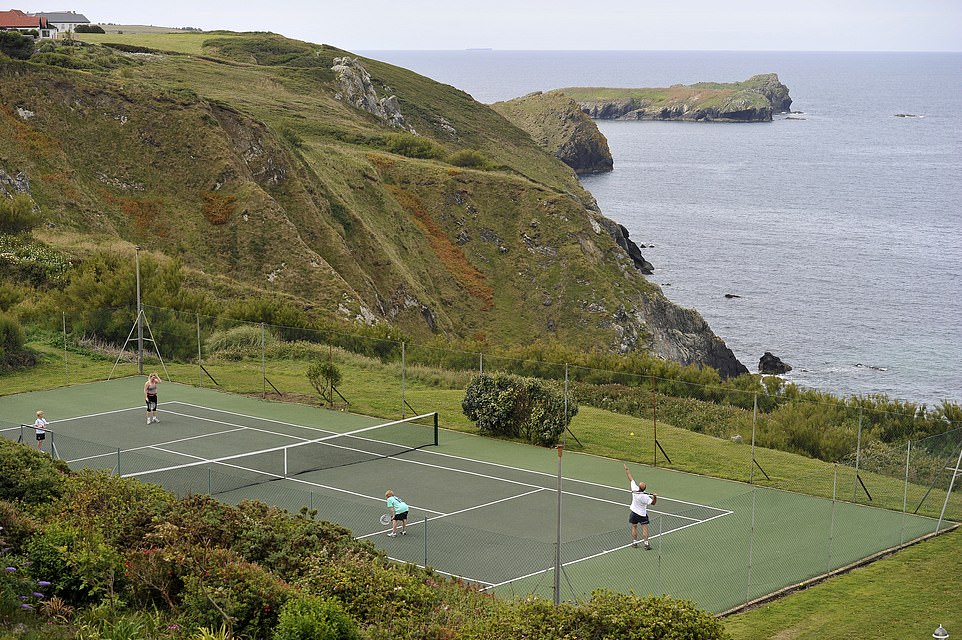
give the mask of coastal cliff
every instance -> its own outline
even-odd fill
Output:
[[[565,348],[626,353],[641,351],[680,363],[711,366],[726,375],[748,371],[695,311],[675,307],[644,275],[647,263],[619,225],[603,216],[592,196],[581,187],[571,169],[539,147],[523,129],[461,91],[406,70],[331,47],[289,40],[274,34],[186,34],[176,42],[185,52],[148,50],[137,42],[71,47],[72,59],[84,71],[36,62],[0,61],[0,171],[5,190],[27,195],[44,217],[34,237],[74,266],[97,260],[101,251],[126,253],[141,245],[157,260],[176,260],[194,291],[232,300],[274,300],[337,326],[365,325],[419,340],[496,346],[562,344]]]
[[[769,122],[774,114],[788,112],[792,102],[788,88],[778,80],[777,73],[755,75],[744,82],[732,83],[703,82],[690,85],[677,85],[667,88],[567,88],[553,90],[550,94],[562,94],[575,100],[586,114],[595,119],[701,121],[712,122]]]
[[[535,92],[509,101],[495,103],[490,106],[511,122],[529,134],[534,142],[569,166],[579,175],[612,171],[613,163],[607,140],[587,114],[582,111],[578,103],[564,94]]]

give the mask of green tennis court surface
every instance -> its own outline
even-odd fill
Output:
[[[428,566],[502,594],[552,593],[558,534],[558,459],[556,451],[441,430],[437,446],[432,416],[411,422],[388,421],[299,405],[275,403],[168,383],[160,388],[159,424],[145,424],[141,379],[126,379],[0,398],[1,435],[35,446],[32,428],[20,429],[20,422],[30,424],[37,409],[44,409],[53,433],[47,444],[73,467],[101,468],[162,485],[181,495],[207,493],[229,503],[255,498],[296,512],[306,506],[324,520],[340,523],[385,550],[392,559]],[[706,477],[635,465],[632,472],[660,497],[650,512],[652,551],[632,547],[627,521],[630,498],[620,461],[566,452],[562,461],[561,524],[562,597],[581,598],[602,587],[624,592],[667,594],[694,601],[707,610],[720,611],[934,531],[932,519]],[[390,488],[411,506],[406,535],[390,539],[379,518],[387,511],[383,493]]]

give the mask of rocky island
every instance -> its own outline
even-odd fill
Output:
[[[746,81],[733,83],[702,82],[690,85],[674,85],[668,88],[565,88],[552,91],[548,94],[562,94],[576,101],[586,114],[595,119],[701,121],[730,122],[771,122],[773,114],[788,112],[792,103],[788,88],[778,80],[777,73],[754,75]]]

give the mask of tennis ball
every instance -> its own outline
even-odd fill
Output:
[[[635,435],[634,432],[629,432],[631,433],[628,435],[633,436]]]

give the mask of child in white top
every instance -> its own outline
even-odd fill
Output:
[[[38,410],[36,414],[37,417],[34,424],[36,434],[37,446],[38,450],[43,451],[43,443],[45,439],[46,433],[47,422],[44,416],[43,410]]]

